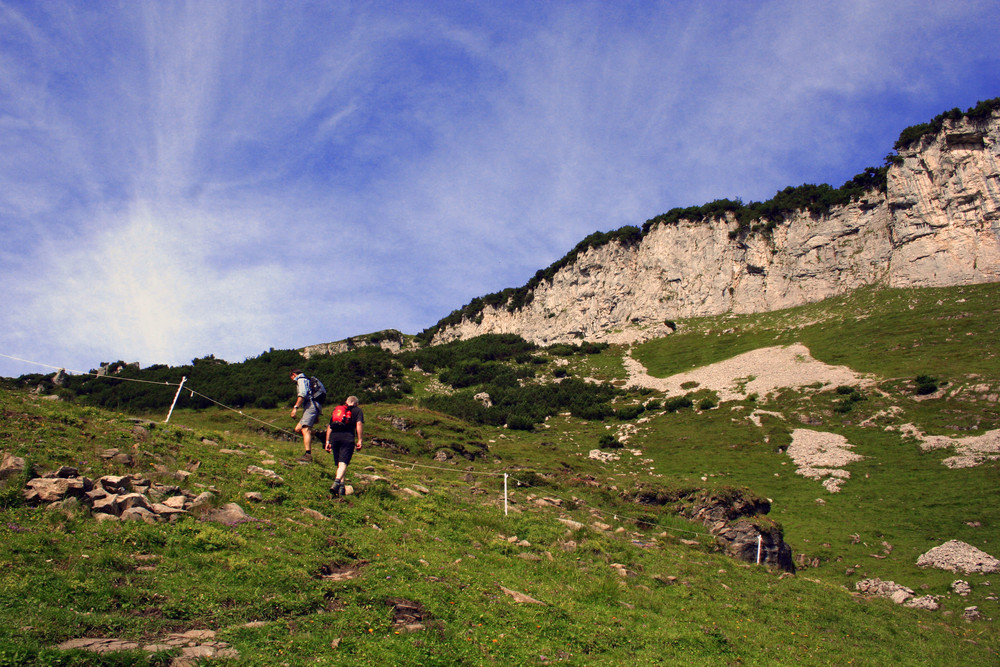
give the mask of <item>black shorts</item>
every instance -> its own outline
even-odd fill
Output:
[[[355,444],[353,440],[331,440],[331,447],[335,463],[340,463],[349,464],[355,451]]]

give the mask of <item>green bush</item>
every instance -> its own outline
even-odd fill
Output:
[[[518,414],[508,416],[506,427],[513,430],[530,431],[534,429],[534,422],[530,417]]]
[[[939,388],[939,383],[938,379],[928,375],[919,375],[915,378],[916,390],[916,395],[928,395],[936,392]]]
[[[664,408],[666,411],[671,413],[676,412],[681,409],[693,407],[693,400],[688,396],[683,396],[679,397],[674,397],[666,400],[664,404]]]
[[[618,449],[623,448],[622,443],[618,441],[615,437],[609,434],[604,434],[599,439],[598,445],[600,449]]]
[[[645,405],[639,404],[635,405],[624,406],[615,411],[615,417],[622,421],[629,421],[638,418],[645,410]]]

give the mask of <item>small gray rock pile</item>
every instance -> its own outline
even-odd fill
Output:
[[[890,598],[893,602],[909,607],[933,611],[940,607],[939,596],[929,595],[917,597],[912,589],[890,581],[884,581],[878,578],[873,578],[860,581],[855,584],[855,588],[862,594]]]
[[[28,481],[23,492],[25,501],[29,504],[39,506],[65,507],[67,502],[77,502],[87,507],[97,520],[139,520],[149,523],[176,520],[176,516],[188,514],[201,508],[206,519],[226,523],[237,523],[250,519],[237,504],[229,504],[217,509],[211,508],[217,493],[212,489],[197,493],[146,479],[141,474],[119,475],[106,475],[94,480],[81,476],[76,468],[64,466],[55,471]]]
[[[956,572],[960,571],[966,573],[992,573],[1000,571],[1000,560],[975,547],[957,540],[951,540],[941,545],[931,549],[919,557],[916,564],[920,567],[929,567]]]

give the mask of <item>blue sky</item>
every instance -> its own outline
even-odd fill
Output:
[[[477,296],[522,284],[591,233],[637,224],[676,206],[698,205],[722,197],[763,201],[788,184],[842,183],[868,166],[880,166],[902,128],[1000,94],[999,4],[994,0],[563,2],[270,2],[230,1],[0,2],[0,356],[0,376],[48,370],[10,357],[86,372],[103,361],[181,364],[210,353],[230,361],[389,328],[416,334]]]

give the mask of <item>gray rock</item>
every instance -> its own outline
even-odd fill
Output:
[[[229,503],[216,510],[209,513],[205,516],[206,520],[230,525],[252,520],[237,503]]]
[[[0,480],[4,480],[8,478],[22,474],[25,470],[26,462],[22,457],[15,456],[9,453],[5,453],[0,464]]]
[[[86,492],[83,478],[36,478],[28,482],[23,493],[26,502],[30,504],[37,504],[61,501],[67,497],[73,497],[82,498]]]
[[[891,581],[884,581],[878,578],[872,578],[859,581],[855,585],[856,590],[864,594],[889,598],[898,604],[902,604],[914,597],[914,591],[906,587]]]
[[[122,520],[143,521],[147,523],[155,523],[161,520],[159,516],[150,510],[139,506],[135,506],[124,510],[121,512],[120,517]]]
[[[91,504],[91,512],[95,514],[108,514],[116,516],[122,513],[118,503],[118,495],[114,494],[106,494],[93,500]]]
[[[134,508],[141,508],[151,512],[151,505],[147,498],[141,494],[137,493],[129,493],[118,496],[118,504],[122,512]]]
[[[213,493],[206,491],[194,498],[190,505],[190,509],[193,509],[211,504],[215,497]]]

